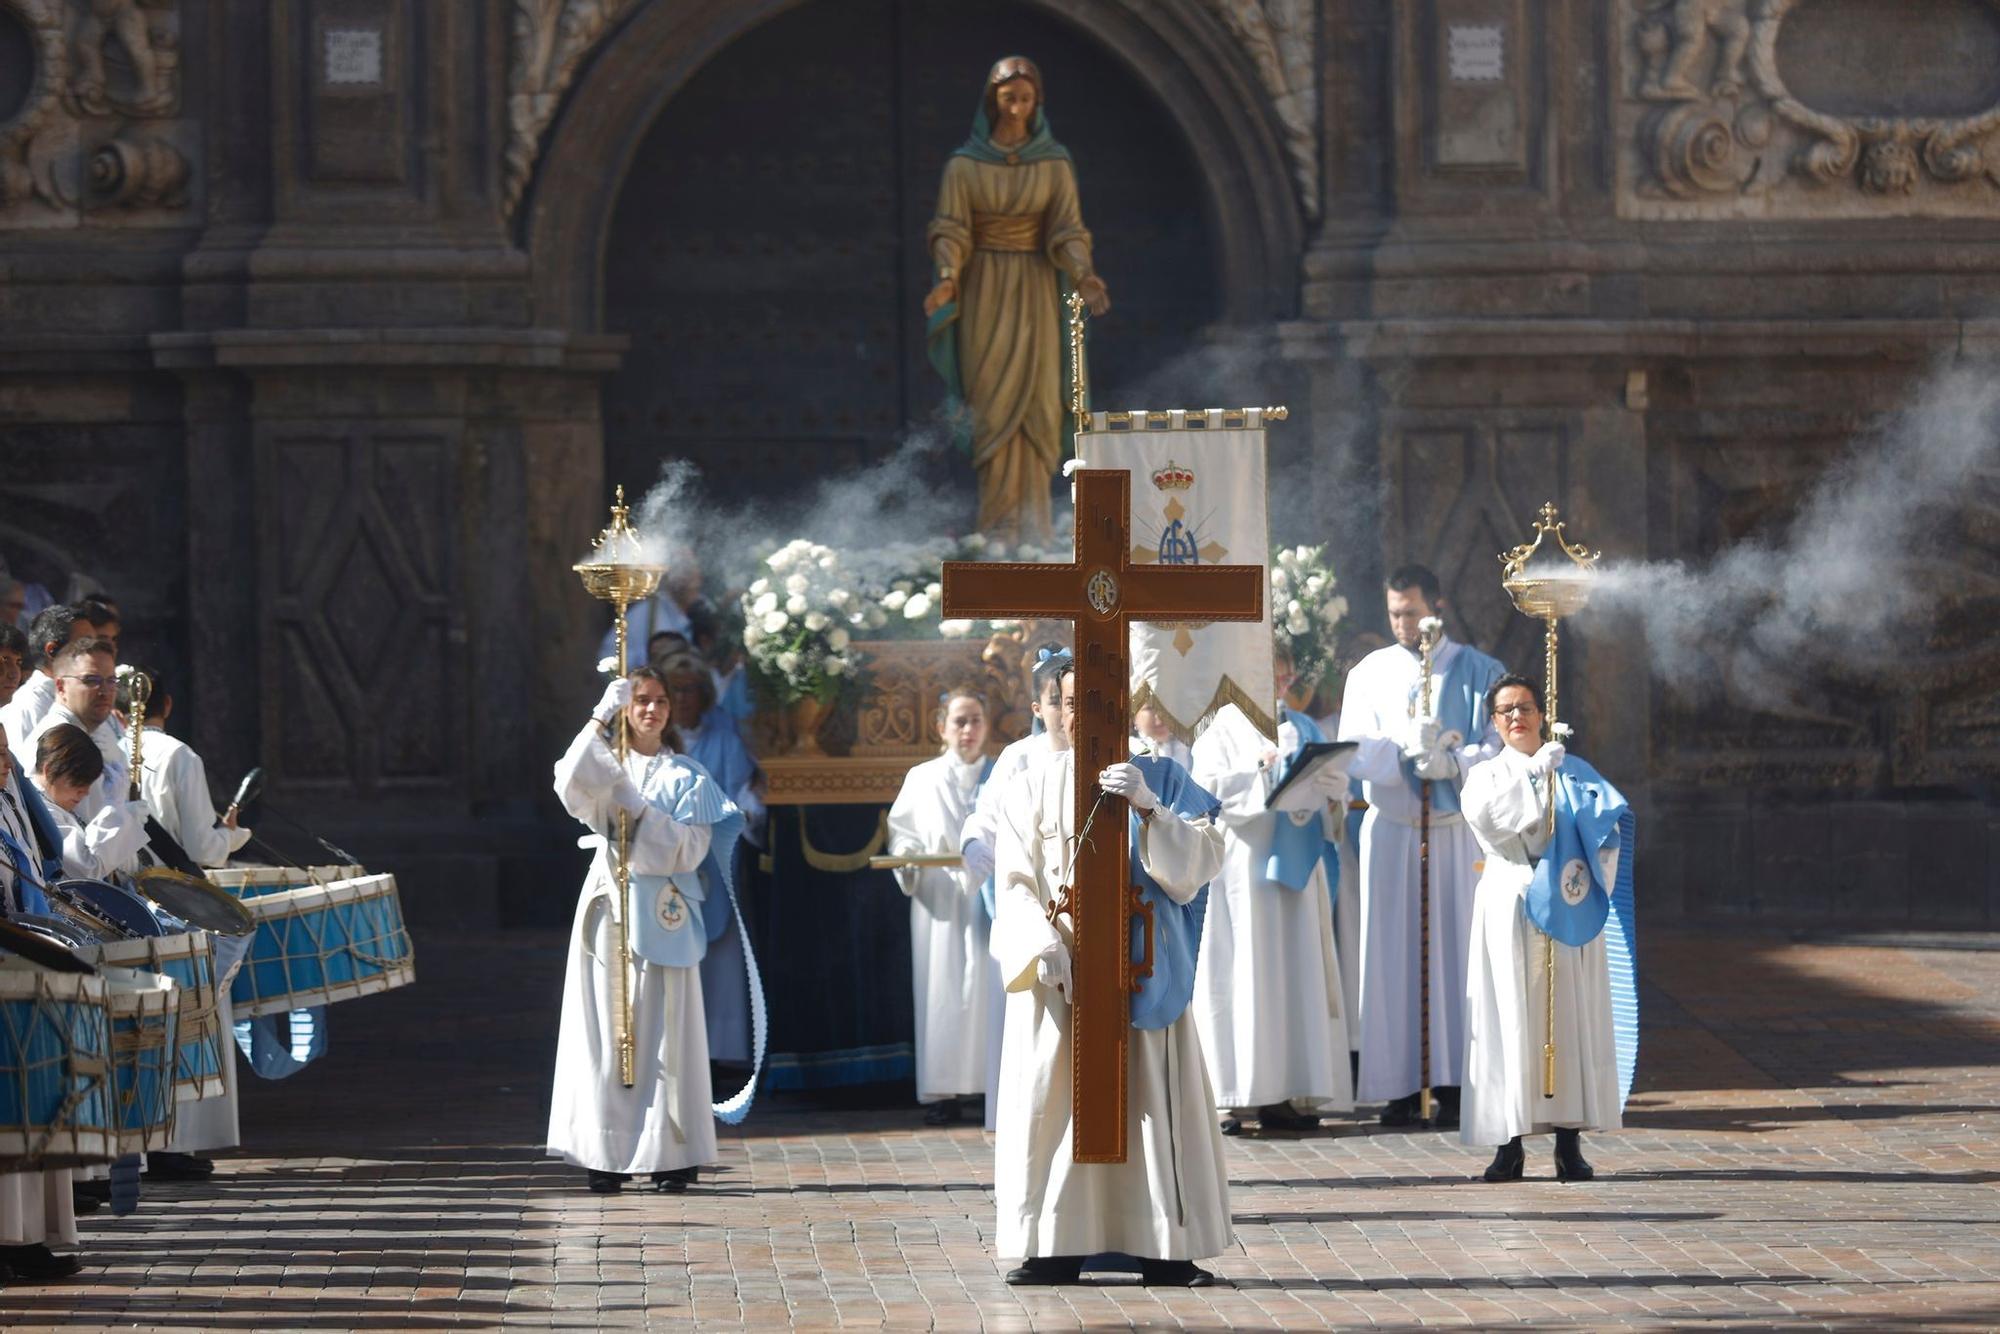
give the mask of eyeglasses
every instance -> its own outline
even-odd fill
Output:
[[[60,679],[75,681],[83,685],[87,689],[93,691],[114,689],[116,684],[116,677],[92,675],[67,675]]]
[[[1498,717],[1504,717],[1529,716],[1540,712],[1539,707],[1532,703],[1520,703],[1506,708],[1496,708],[1493,713]]]

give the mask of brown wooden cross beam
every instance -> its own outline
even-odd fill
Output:
[[[1264,612],[1263,567],[1131,564],[1130,472],[1085,469],[1075,473],[1075,557],[1069,565],[953,562],[942,566],[942,614],[948,618],[1048,618],[1074,621],[1077,713],[1073,828],[1080,833],[1099,794],[1094,775],[1129,756],[1128,625],[1135,621],[1196,622],[1259,620]],[[1073,1159],[1079,1163],[1125,1161],[1130,1000],[1146,971],[1131,959],[1129,923],[1138,914],[1147,932],[1144,959],[1152,956],[1150,916],[1141,914],[1128,863],[1127,806],[1122,798],[1108,798],[1098,812],[1092,839],[1078,847],[1073,874]]]

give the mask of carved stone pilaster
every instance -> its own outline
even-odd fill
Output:
[[[1303,212],[1312,219],[1319,215],[1318,89],[1315,62],[1315,5],[1309,0],[1204,0],[1223,21],[1249,57],[1282,126]]]
[[[504,216],[513,216],[532,176],[543,138],[563,97],[590,50],[629,6],[632,0],[513,0],[512,48],[510,56],[502,202]]]

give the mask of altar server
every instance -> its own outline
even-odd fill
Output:
[[[1337,848],[1338,819],[1330,804],[1346,804],[1347,764],[1340,756],[1323,762],[1310,779],[1290,784],[1268,808],[1265,802],[1305,745],[1325,739],[1311,718],[1283,704],[1275,748],[1235,704],[1226,705],[1193,746],[1193,778],[1220,801],[1225,853],[1222,872],[1211,887],[1193,1006],[1224,1135],[1238,1133],[1243,1116],[1254,1115],[1265,1130],[1317,1130],[1322,1112],[1351,1110],[1353,1101],[1346,1018],[1327,867]],[[1277,694],[1282,701],[1291,671],[1283,664]]]
[[[634,1174],[649,1174],[656,1189],[682,1192],[717,1156],[699,961],[706,945],[705,914],[732,913],[729,878],[743,817],[700,764],[676,752],[667,735],[671,712],[667,684],[657,669],[642,667],[609,683],[592,716],[555,768],[555,789],[566,809],[589,829],[597,850],[578,903],[565,983],[548,1138],[548,1152],[586,1169],[591,1190],[610,1194]],[[623,1087],[616,1035],[619,898],[613,865],[621,810],[629,817],[632,965],[630,977],[635,1084]],[[610,730],[621,713],[629,730],[630,752],[622,766],[611,744]]]
[[[1340,715],[1340,739],[1360,742],[1349,771],[1363,782],[1368,809],[1360,832],[1362,943],[1360,1101],[1388,1100],[1381,1119],[1385,1126],[1412,1126],[1418,1121],[1420,1072],[1420,792],[1429,788],[1430,983],[1430,1064],[1439,1127],[1455,1128],[1459,1121],[1459,1086],[1464,1040],[1463,1005],[1477,845],[1460,812],[1460,791],[1467,772],[1501,748],[1483,705],[1486,693],[1505,670],[1497,660],[1443,636],[1432,652],[1432,713],[1423,717],[1419,709],[1422,624],[1442,614],[1445,605],[1435,573],[1414,564],[1391,573],[1385,592],[1387,614],[1396,642],[1364,657],[1347,677]]]
[[[79,726],[59,721],[42,729],[39,737],[34,782],[61,837],[64,875],[74,878],[102,880],[137,868],[146,842],[144,801],[102,799],[102,780],[105,770],[103,754]],[[86,808],[94,804],[95,810],[86,816]]]
[[[1031,734],[1009,743],[995,759],[993,769],[980,788],[975,805],[961,832],[961,848],[968,876],[979,886],[982,905],[990,923],[995,910],[993,872],[995,843],[1004,800],[1020,776],[1049,755],[1067,749],[1068,734],[1061,721],[1061,675],[1072,659],[1068,649],[1052,642],[1039,648],[1030,675]],[[986,1063],[984,1128],[990,1132],[996,1128],[999,1077],[1006,1007],[997,965],[988,970],[990,992],[987,1008]]]
[[[901,867],[892,874],[910,902],[916,1090],[928,1126],[957,1124],[962,1117],[961,1097],[980,1096],[985,1090],[988,1007],[994,1003],[994,964],[989,952],[989,921],[980,898],[981,881],[963,867]],[[911,768],[888,815],[889,851],[899,857],[958,853],[963,827],[995,762],[984,753],[987,725],[983,698],[967,687],[943,695],[934,722],[945,748],[940,756]]]
[[[1063,676],[1063,714],[1073,745],[1024,774],[1007,795],[996,851],[997,895],[994,948],[1008,996],[995,1157],[996,1251],[1026,1259],[1006,1276],[1014,1285],[1075,1282],[1086,1256],[1112,1251],[1140,1258],[1148,1284],[1206,1286],[1214,1277],[1193,1261],[1220,1253],[1233,1242],[1223,1150],[1195,1023],[1185,1010],[1193,988],[1204,889],[1221,867],[1223,838],[1214,820],[1219,805],[1171,760],[1144,756],[1092,773],[1075,773],[1075,676]],[[1071,870],[1075,782],[1088,783],[1131,803],[1126,829],[1111,832],[1130,839],[1133,879],[1155,911],[1156,969],[1134,1006],[1127,1115],[1128,1159],[1121,1164],[1078,1164],[1072,1159],[1071,933],[1063,918],[1052,922],[1046,912]]]
[[[73,1245],[78,1242],[71,1171],[59,1170],[0,1173],[0,1283],[11,1277],[28,1282],[48,1282],[70,1277],[83,1266],[76,1256],[52,1252],[50,1244]],[[0,734],[0,917],[10,918],[29,911],[46,911],[46,902],[33,882],[59,873],[59,865],[46,858],[35,828],[37,798],[27,790],[5,749],[5,736]]]
[[[1520,1179],[1524,1166],[1523,1135],[1555,1131],[1555,1174],[1562,1180],[1590,1180],[1595,1173],[1581,1153],[1581,1131],[1615,1130],[1621,1126],[1623,1097],[1614,1024],[1608,947],[1631,939],[1622,930],[1613,942],[1606,931],[1622,869],[1629,880],[1631,819],[1625,799],[1589,765],[1547,738],[1541,687],[1525,677],[1509,675],[1491,689],[1488,708],[1506,743],[1498,756],[1470,772],[1464,788],[1464,814],[1486,856],[1476,893],[1467,999],[1468,1046],[1462,1142],[1499,1147],[1483,1178],[1490,1182]],[[1544,1096],[1544,1044],[1552,1030],[1556,1058],[1554,1097]],[[1546,950],[1554,940],[1554,1024],[1550,1030]],[[1557,827],[1551,840],[1550,801],[1557,804]]]
[[[1156,755],[1171,759],[1186,768],[1192,765],[1192,749],[1188,743],[1179,739],[1154,707],[1150,705],[1133,710],[1132,753]]]

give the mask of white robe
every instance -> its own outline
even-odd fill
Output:
[[[990,1006],[995,1003],[996,971],[989,949],[989,923],[976,885],[962,868],[903,868],[893,874],[910,904],[916,1085],[919,1103],[929,1103],[985,1091]],[[985,756],[968,766],[950,752],[911,768],[888,815],[892,855],[959,853],[962,830],[974,806]]]
[[[38,669],[27,674],[8,703],[0,706],[0,727],[4,727],[8,746],[22,772],[32,772],[34,768],[34,752],[30,743],[37,733],[43,718],[57,702],[57,689],[55,679]]]
[[[975,839],[983,840],[989,849],[995,845],[1000,817],[1008,793],[1024,773],[1053,753],[1052,734],[1045,731],[1015,740],[1002,749],[985,784],[980,789],[971,815],[967,818],[960,837],[960,850]],[[996,959],[986,974],[990,983],[987,1016],[984,1121],[984,1129],[990,1132],[996,1130],[1000,1071],[1007,1006]],[[989,922],[988,950],[991,958],[992,940]]]
[[[71,1170],[60,1169],[35,1172],[12,1172],[0,1174],[0,1246],[43,1244],[76,1244],[79,1238],[75,1220]]]
[[[1410,703],[1421,673],[1418,656],[1394,644],[1367,655],[1348,675],[1341,710],[1340,739],[1360,741],[1349,774],[1364,781],[1369,806],[1360,834],[1361,1022],[1359,1100],[1380,1101],[1413,1094],[1420,1084],[1420,987],[1419,800],[1403,776],[1401,743],[1410,731]],[[1460,1085],[1464,1039],[1464,996],[1478,846],[1461,815],[1432,812],[1430,835],[1430,1053],[1432,1086]],[[1491,723],[1458,752],[1461,777],[1500,749]],[[1438,670],[1460,646],[1446,639],[1434,655]]]
[[[1198,1259],[1218,1254],[1233,1243],[1223,1150],[1195,1023],[1187,1013],[1163,1030],[1131,1030],[1126,1158],[1123,1164],[1076,1164],[1072,1158],[1072,1064],[1069,1003],[1057,988],[1037,982],[1037,961],[1054,948],[1070,946],[1068,928],[1049,923],[1044,911],[1069,863],[1065,853],[1072,830],[1073,752],[1064,751],[1030,770],[1007,794],[996,848],[999,910],[994,926],[995,950],[1009,995],[995,1154],[996,1252],[1003,1256],[1082,1256],[1109,1251],[1156,1259]],[[1142,829],[1138,845],[1144,867],[1173,901],[1186,903],[1221,869],[1222,831],[1207,822],[1187,823],[1163,807]]]
[[[149,725],[142,740],[141,796],[160,826],[177,841],[193,862],[204,867],[220,867],[250,839],[251,830],[221,827],[208,784],[205,766],[199,754],[179,739]]]
[[[1360,1012],[1361,936],[1359,854],[1354,838],[1348,834],[1348,806],[1344,801],[1337,805],[1335,812],[1340,880],[1334,891],[1334,931],[1343,989],[1343,1009],[1350,1052],[1359,1053],[1361,1036]],[[1315,720],[1326,737],[1339,737],[1339,716],[1337,712]]]
[[[38,777],[32,780],[61,839],[65,877],[100,880],[138,867],[140,853],[147,845],[143,803],[105,802],[94,788],[73,813],[56,803]],[[84,812],[94,804],[96,813],[84,819]]]
[[[1472,949],[1467,987],[1468,1041],[1460,1139],[1467,1145],[1500,1145],[1517,1136],[1564,1128],[1612,1131],[1621,1127],[1622,1109],[1604,935],[1580,947],[1555,944],[1555,1097],[1543,1097],[1543,1050],[1548,1012],[1544,951],[1549,939],[1528,920],[1524,901],[1537,858],[1546,847],[1546,807],[1525,755],[1509,748],[1468,775],[1464,795],[1466,817],[1486,855],[1475,898]],[[1607,883],[1615,881],[1619,848],[1614,844],[1598,853]]]
[[[84,728],[96,745],[105,763],[104,773],[78,804],[74,815],[81,823],[88,824],[107,807],[126,804],[130,795],[129,754],[125,746],[124,731],[113,715],[93,729],[85,728],[80,718],[58,701],[47,710],[25,741],[14,739],[14,752],[24,772],[32,773],[36,767],[34,760],[42,734],[65,723]],[[27,759],[20,760],[24,750]]]
[[[1222,1109],[1245,1110],[1295,1100],[1305,1109],[1351,1110],[1353,1097],[1339,963],[1333,936],[1333,913],[1323,866],[1316,864],[1302,891],[1266,879],[1264,873],[1279,821],[1293,820],[1291,813],[1266,811],[1267,775],[1260,762],[1270,743],[1233,704],[1224,707],[1193,747],[1193,778],[1221,802],[1225,847],[1222,870],[1211,885],[1192,1006],[1214,1095]],[[1277,751],[1288,755],[1298,747],[1297,730],[1289,720],[1281,724]],[[1303,818],[1318,822],[1324,839],[1328,815],[1324,808]]]
[[[633,957],[632,989],[635,1083],[629,1090],[621,1084],[613,990],[617,960],[616,885],[605,849],[598,849],[584,884],[574,923],[564,990],[547,1149],[575,1166],[638,1175],[718,1162],[699,968],[661,966]],[[710,846],[708,826],[678,824],[665,813],[679,787],[694,780],[693,770],[676,756],[630,754],[623,771],[594,723],[590,723],[556,766],[556,790],[566,809],[594,833],[616,839],[617,810],[646,803],[631,827],[630,864],[633,874],[666,875],[698,869]],[[727,902],[707,901],[704,912],[728,911]]]

